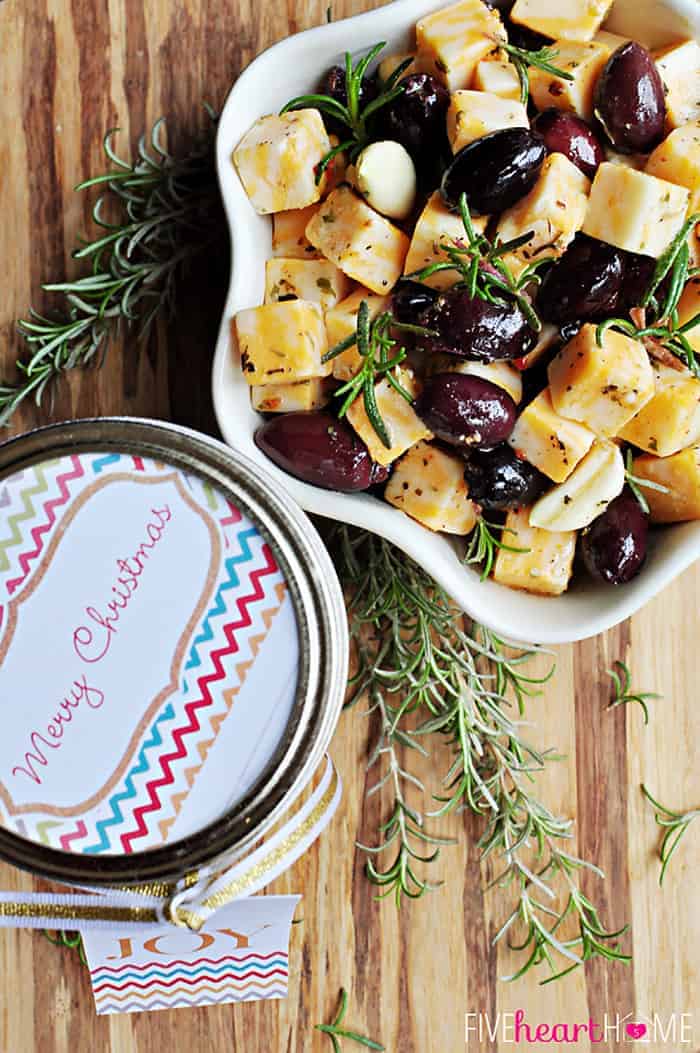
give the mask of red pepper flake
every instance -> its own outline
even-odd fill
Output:
[[[527,367],[527,356],[522,356],[517,358],[513,359],[513,365],[520,371],[524,371]]]

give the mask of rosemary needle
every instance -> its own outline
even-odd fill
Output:
[[[335,1018],[332,1024],[321,1024],[315,1025],[315,1029],[329,1036],[333,1046],[334,1053],[340,1053],[341,1047],[338,1039],[343,1038],[354,1042],[369,1050],[384,1051],[385,1047],[379,1043],[354,1031],[349,1031],[341,1028],[347,1011],[348,1003],[347,991],[342,987],[340,994],[340,1004]]]
[[[674,811],[659,803],[651,794],[643,783],[641,789],[644,796],[656,808],[655,819],[657,824],[666,830],[659,849],[659,857],[662,864],[658,884],[662,885],[671,859],[681,839],[692,822],[700,816],[700,808],[690,810],[684,813]]]
[[[631,673],[627,665],[622,660],[617,660],[612,664],[617,668],[605,670],[607,674],[613,681],[614,695],[606,708],[611,709],[632,703],[639,705],[643,712],[645,726],[649,724],[649,717],[648,700],[657,699],[663,697],[657,693],[633,691],[631,687]]]

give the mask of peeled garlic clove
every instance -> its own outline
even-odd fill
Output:
[[[364,149],[357,159],[352,176],[356,187],[374,209],[388,217],[403,220],[412,210],[416,195],[416,173],[414,164],[409,154],[400,143],[392,141],[379,141],[371,144]]]
[[[578,530],[587,526],[604,511],[608,504],[622,491],[625,481],[625,467],[621,452],[613,441],[601,440],[596,442],[567,479],[542,496],[531,508],[529,525],[552,531],[563,531]]]

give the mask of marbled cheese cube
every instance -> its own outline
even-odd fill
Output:
[[[334,190],[311,220],[306,229],[306,235],[310,242],[347,275],[378,294],[389,292],[401,276],[409,245],[408,237],[387,219],[375,211],[346,185]]]
[[[333,348],[357,331],[357,318],[361,302],[367,300],[370,320],[374,320],[379,314],[389,309],[391,302],[391,298],[376,295],[365,289],[361,288],[352,293],[334,307],[327,311],[325,318],[329,350]],[[362,358],[355,345],[345,350],[331,360],[334,377],[345,382],[356,375],[362,365]]]
[[[673,523],[700,519],[700,446],[695,445],[664,458],[657,457],[647,454],[641,455],[634,459],[632,472],[638,478],[652,481],[666,488],[668,492],[662,492],[646,487],[641,487],[650,509],[651,521],[655,523]]]
[[[596,325],[586,324],[562,349],[549,365],[548,374],[552,404],[558,414],[584,424],[598,435],[613,436],[652,399],[655,386],[654,373],[647,353],[642,343],[612,329],[604,331],[602,346],[596,343]]]
[[[506,54],[499,49],[495,50],[479,62],[475,71],[473,85],[476,90],[487,92],[505,99],[520,102],[521,98],[521,88],[520,81],[516,68],[508,59]]]
[[[678,305],[678,313],[679,325],[684,326],[697,316],[700,317],[700,275],[687,283]],[[700,357],[700,321],[684,334],[699,358]]]
[[[529,127],[529,122],[525,106],[521,103],[482,91],[461,90],[452,93],[447,116],[447,133],[454,154],[473,141],[497,130],[516,127]]]
[[[464,459],[445,452],[440,448],[421,441],[406,452],[395,465],[384,494],[386,500],[432,530],[464,535],[469,534],[476,524],[477,512],[475,505],[468,497],[468,488],[464,478]]]
[[[279,212],[272,216],[272,253],[274,257],[281,257],[299,259],[320,259],[320,254],[310,243],[306,237],[305,231],[308,223],[319,208],[319,204],[313,204],[304,208]]]
[[[439,190],[433,193],[424,208],[415,226],[404,266],[404,274],[414,274],[434,263],[448,259],[440,245],[466,239],[465,231],[460,215],[450,211],[444,203]],[[458,278],[458,274],[453,270],[437,271],[424,279],[424,283],[434,288],[443,289],[453,285]],[[476,231],[481,233],[485,230],[489,217],[474,217],[472,221]]]
[[[234,317],[234,330],[241,358],[241,368],[245,379],[249,385],[285,384],[306,379],[331,375],[331,362],[323,363],[322,359],[328,348],[322,310],[318,304],[299,300],[243,309]]]
[[[329,381],[325,378],[313,378],[308,380],[295,383],[283,384],[255,385],[251,386],[251,401],[253,408],[260,412],[273,413],[283,413],[314,410],[326,406],[330,397]]]
[[[673,44],[654,52],[654,58],[667,91],[666,98],[667,124],[668,128],[678,128],[692,121],[700,121],[700,45],[696,40],[691,39]]]
[[[233,160],[244,188],[255,210],[263,214],[302,208],[320,200],[321,188],[315,181],[316,167],[331,147],[330,141],[320,114],[316,109],[303,109],[280,115],[270,115],[259,118],[234,150]]]
[[[383,465],[389,465],[408,449],[421,440],[432,438],[432,434],[407,400],[384,378],[375,385],[375,393],[379,414],[386,426],[391,445],[388,449],[377,434],[366,412],[362,395],[355,400],[347,412],[347,418],[366,445],[373,459]],[[394,375],[397,381],[414,399],[418,393],[418,384],[412,371],[398,367]]]
[[[513,206],[502,213],[497,228],[497,235],[503,243],[531,231],[533,236],[513,253],[509,253],[503,258],[517,275],[530,263],[545,258],[556,258],[561,256],[583,224],[587,209],[590,181],[566,156],[554,152],[546,158],[537,181],[531,191]]]
[[[660,256],[682,227],[688,206],[689,192],[684,188],[633,169],[605,162],[599,166],[593,182],[583,227],[584,233],[622,249],[654,257]]]
[[[681,186],[687,188],[690,193],[690,199],[688,209],[691,214],[700,212],[700,120],[675,129],[650,155],[645,169],[648,174]],[[700,96],[700,70],[698,76],[697,92]]]
[[[506,39],[505,31],[497,13],[478,0],[458,0],[460,1],[423,17],[416,23],[416,36],[418,48],[418,60],[421,70],[431,74],[452,91],[470,86],[477,64],[494,46],[494,42]]]
[[[595,35],[612,5],[613,0],[517,0],[510,13],[511,21],[525,26],[554,40],[589,41]]]
[[[501,584],[543,595],[559,595],[566,590],[572,573],[576,544],[576,531],[550,531],[531,526],[529,522],[529,508],[508,511],[502,540],[509,548],[525,550],[517,552],[502,548],[498,550],[493,573],[494,580]]]
[[[529,71],[531,96],[537,108],[541,110],[551,107],[574,113],[588,121],[592,118],[594,91],[597,80],[610,54],[609,46],[596,41],[580,42],[561,40],[552,45],[557,54],[551,61],[554,66],[571,75],[572,80],[556,76],[534,66]]]
[[[619,437],[648,452],[661,457],[666,457],[700,440],[700,382],[686,368],[679,371],[667,366],[660,365],[655,368],[655,394],[642,410],[621,429]]]
[[[428,376],[443,373],[456,373],[477,376],[487,380],[506,391],[517,405],[522,399],[523,389],[522,376],[520,371],[508,361],[496,361],[488,363],[476,362],[453,355],[436,353],[427,356],[426,369]]]
[[[531,463],[556,483],[567,478],[591,446],[595,438],[594,432],[580,423],[560,416],[554,409],[549,390],[545,389],[521,412],[509,441],[517,454]]]
[[[349,294],[351,284],[347,277],[333,264],[326,260],[303,260],[279,257],[267,260],[265,275],[265,304],[278,302],[293,298],[319,303],[324,311],[328,310]]]

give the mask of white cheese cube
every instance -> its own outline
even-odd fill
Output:
[[[521,88],[520,81],[516,68],[508,59],[507,55],[499,49],[495,50],[479,62],[475,71],[473,85],[476,90],[485,92],[517,102],[521,102]]]
[[[539,110],[551,107],[574,113],[588,121],[592,118],[595,86],[599,76],[610,54],[608,46],[597,41],[581,42],[559,40],[553,45],[556,55],[551,61],[554,66],[569,74],[573,79],[562,78],[535,67],[529,71],[531,97]]]
[[[285,384],[306,379],[331,375],[332,365],[321,361],[328,348],[322,310],[318,304],[300,300],[285,302],[240,310],[234,318],[234,332],[241,358],[241,368],[245,380],[251,385]]]
[[[391,445],[388,449],[376,432],[366,412],[362,395],[357,398],[347,412],[347,418],[366,445],[373,460],[383,465],[389,465],[416,443],[424,439],[432,438],[432,434],[407,400],[392,386],[386,377],[375,384],[375,393],[379,414],[385,424]],[[394,375],[399,384],[414,398],[418,393],[418,384],[412,371],[398,367]]]
[[[655,392],[653,397],[636,416],[631,419],[619,433],[619,437],[648,452],[661,457],[667,457],[700,440],[700,382],[687,369],[677,370],[668,366],[658,365],[655,370]]]
[[[233,160],[244,188],[255,210],[263,214],[302,208],[320,200],[322,188],[315,183],[316,167],[331,147],[320,113],[314,109],[304,109],[280,115],[270,115],[259,118],[234,150]]]
[[[509,511],[506,518],[502,539],[507,548],[500,548],[495,561],[493,577],[497,583],[543,595],[559,595],[565,591],[571,578],[576,545],[576,531],[564,531],[558,532],[540,529],[530,525],[528,507]],[[521,551],[508,551],[514,549]]]
[[[320,259],[320,254],[310,243],[306,237],[305,231],[307,225],[319,207],[316,203],[304,208],[279,212],[272,216],[272,256],[299,259]]]
[[[505,40],[505,32],[497,13],[478,0],[458,0],[458,2],[423,17],[416,23],[416,36],[418,48],[418,60],[421,70],[434,76],[451,91],[468,87],[471,83],[477,64],[494,46],[494,40]]]
[[[284,258],[280,257],[266,260],[265,304],[278,302],[294,298],[319,303],[324,311],[332,307],[349,294],[351,284],[342,271],[326,260],[305,260]]]
[[[511,21],[527,27],[555,40],[589,41],[595,35],[612,5],[613,0],[545,0],[517,0],[510,13]]]
[[[452,93],[447,116],[447,133],[454,154],[473,141],[497,130],[516,127],[529,127],[529,122],[525,106],[521,103],[482,91],[461,90]]]
[[[253,408],[260,412],[275,413],[283,413],[314,410],[323,407],[328,403],[330,396],[329,381],[325,378],[313,378],[308,380],[295,383],[283,384],[253,385],[250,391]]]
[[[376,293],[388,293],[401,275],[410,242],[405,234],[373,209],[347,186],[341,186],[333,191],[312,218],[306,229],[306,235],[310,242],[347,275]]]
[[[468,498],[468,488],[464,478],[464,462],[462,458],[446,453],[440,448],[421,441],[406,452],[395,465],[384,494],[386,500],[432,530],[464,535],[469,534],[476,524],[477,516],[476,505]]]
[[[700,120],[682,126],[671,132],[663,142],[651,153],[646,166],[647,173],[688,189],[690,196],[688,210],[691,215],[700,211]],[[697,92],[700,96],[700,70],[698,76]]]
[[[509,441],[517,454],[527,460],[555,482],[560,482],[567,478],[591,446],[595,438],[593,431],[581,424],[561,416],[554,409],[549,390],[545,389],[521,412]]]
[[[593,182],[583,227],[584,233],[622,249],[654,257],[661,255],[683,225],[689,201],[689,193],[686,189],[644,173],[606,162],[599,166]]]
[[[465,239],[465,231],[460,215],[449,210],[445,204],[438,189],[431,195],[416,224],[404,266],[404,274],[414,274],[437,262],[448,259],[441,246]],[[454,270],[437,271],[424,279],[424,283],[434,288],[443,289],[453,285],[459,276]],[[481,233],[485,230],[489,217],[474,217],[472,221],[476,232]]]
[[[358,312],[362,301],[367,301],[370,321],[374,320],[379,314],[390,309],[391,297],[378,296],[366,289],[361,288],[352,293],[334,307],[326,312],[325,318],[329,350],[333,348],[356,332]],[[338,380],[347,381],[357,374],[362,365],[363,361],[356,346],[352,346],[331,359],[333,375]]]
[[[654,53],[656,63],[667,91],[666,98],[667,124],[668,128],[678,128],[692,121],[700,121],[700,45],[696,40],[690,39],[666,47]]]

